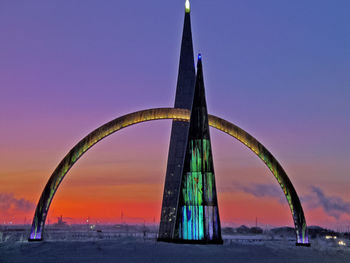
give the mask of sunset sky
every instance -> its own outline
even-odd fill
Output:
[[[0,4],[0,223],[31,223],[37,201],[49,177],[62,158],[77,142],[97,127],[119,116],[142,109],[173,106],[174,101],[184,14],[184,0],[116,1],[69,0],[53,1],[27,1],[4,0]],[[225,119],[243,128],[267,147],[283,166],[300,196],[308,225],[319,225],[332,228],[350,227],[350,15],[350,0],[311,0],[307,1],[253,0],[249,1],[191,0],[192,29],[195,53],[202,52],[207,101],[209,113]],[[50,223],[56,221],[56,216],[63,215],[71,223],[83,222],[88,217],[95,222],[120,222],[122,213],[126,222],[159,222],[162,197],[170,135],[171,121],[163,120],[136,125],[123,130],[107,138],[91,149],[72,169],[65,178],[54,199],[48,216]],[[282,191],[267,167],[247,148],[227,135],[212,128],[211,133],[221,220],[223,224],[254,225],[257,217],[260,225],[293,225],[290,211]]]

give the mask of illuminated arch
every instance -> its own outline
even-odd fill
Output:
[[[43,191],[40,199],[37,205],[32,225],[29,241],[39,241],[43,239],[43,232],[48,211],[53,198],[60,184],[67,173],[82,155],[98,142],[113,133],[126,127],[136,124],[148,121],[162,119],[172,119],[178,121],[188,122],[190,118],[190,111],[185,109],[167,108],[158,108],[140,111],[125,115],[103,125],[89,134],[78,143],[64,158],[59,164],[49,179]],[[287,175],[279,163],[267,149],[253,137],[242,129],[231,123],[215,116],[209,114],[209,125],[232,136],[244,144],[254,152],[267,166],[276,178],[286,197],[292,214],[295,227],[297,241],[297,245],[309,245],[306,222],[301,204],[297,194],[292,184]]]

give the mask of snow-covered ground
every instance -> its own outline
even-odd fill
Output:
[[[107,228],[94,230],[65,228],[61,229],[48,229],[45,242],[26,242],[27,230],[20,230],[0,231],[0,262],[82,262],[86,263],[93,262],[179,262],[183,263],[188,262],[246,262],[301,262],[314,263],[325,262],[329,263],[336,262],[350,262],[350,249],[348,245],[343,246],[339,245],[340,239],[331,239],[319,238],[311,240],[312,247],[296,247],[293,239],[281,235],[273,236],[265,234],[255,235],[240,234],[230,235],[224,235],[224,245],[182,245],[156,242],[154,232],[149,228],[147,233],[141,227],[124,230],[112,231]],[[346,244],[349,240],[343,240]]]

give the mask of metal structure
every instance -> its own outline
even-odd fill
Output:
[[[167,108],[159,108],[140,111],[125,115],[103,125],[89,134],[76,145],[71,150],[59,164],[49,179],[42,193],[36,208],[29,239],[29,241],[41,241],[43,237],[45,223],[49,208],[55,194],[60,184],[70,169],[79,159],[83,154],[100,141],[115,132],[132,125],[148,121],[164,119],[171,119],[186,122],[190,121],[190,111],[185,109]],[[306,222],[301,204],[297,194],[291,182],[282,167],[269,151],[259,142],[249,134],[237,126],[229,122],[215,116],[209,115],[209,125],[235,138],[241,142],[254,152],[267,166],[277,180],[285,195],[292,213],[296,234],[296,239],[297,245],[309,245]]]
[[[183,170],[181,176],[181,181],[175,228],[173,239],[167,240],[171,242],[209,244],[222,244],[221,229],[217,197],[213,159],[209,128],[208,117],[203,76],[202,61],[201,54],[198,58],[196,83],[190,118],[188,134],[188,139],[186,145],[185,157],[183,163]]]
[[[177,206],[179,201],[181,180],[185,155],[185,150],[187,141],[189,124],[185,122],[174,120],[172,124],[167,165],[164,188],[162,205],[158,239],[162,241],[171,241],[175,239],[175,225],[177,213]],[[175,100],[174,107],[191,110],[193,100],[195,83],[195,73],[193,47],[191,28],[190,7],[189,1],[186,1],[185,10],[185,14],[181,46],[179,66]]]

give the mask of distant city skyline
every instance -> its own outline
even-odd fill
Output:
[[[6,1],[0,4],[0,47],[0,222],[30,223],[40,194],[49,177],[59,162],[73,145],[95,128],[106,122],[130,112],[147,108],[172,107],[175,93],[184,9],[184,1],[153,1],[128,2],[62,1],[58,3]],[[191,0],[192,29],[195,53],[202,52],[205,61],[204,72],[209,113],[222,117],[242,127],[266,146],[282,164],[301,198],[308,224],[333,228],[350,225],[349,163],[350,99],[350,32],[349,1],[341,0],[335,4],[328,1],[316,1],[283,3],[276,0],[261,2]],[[56,196],[49,213],[50,222],[62,215],[73,218],[72,222],[82,222],[88,217],[104,222],[119,222],[121,211],[129,218],[144,218],[147,223],[159,222],[161,203],[170,133],[171,121],[159,121],[135,126],[110,137],[90,151],[71,171]],[[281,190],[268,170],[256,156],[224,134],[211,130],[221,220],[223,225],[230,223],[254,225],[257,216],[261,225],[293,225],[290,212]]]

